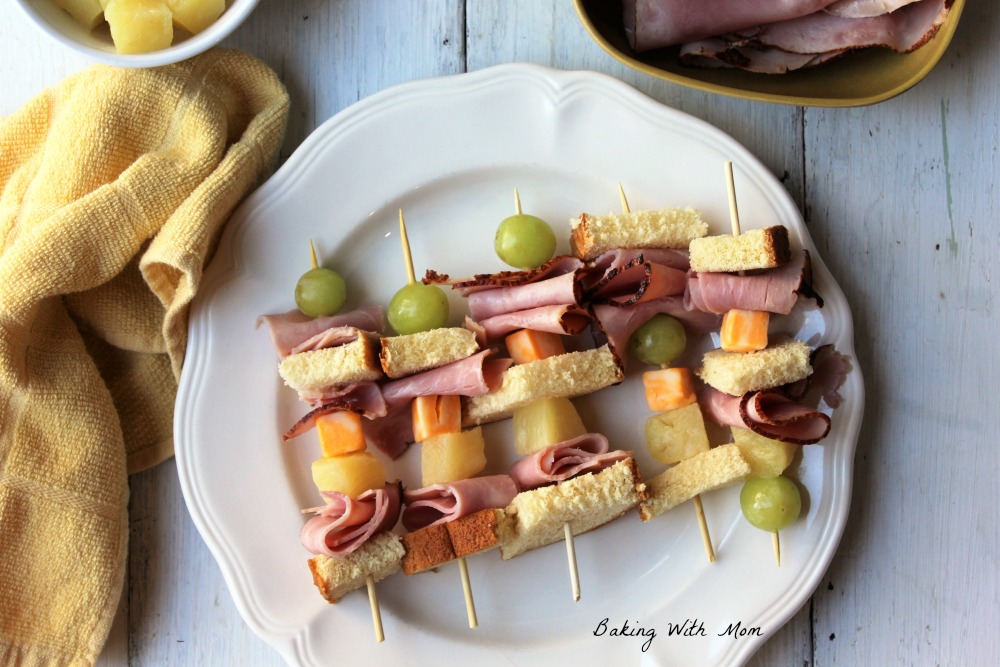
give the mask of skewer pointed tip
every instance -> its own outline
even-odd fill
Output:
[[[469,626],[472,630],[478,627],[478,622],[467,565],[465,557],[460,557],[458,560],[466,604]]]
[[[772,542],[777,565],[779,567],[781,566],[781,562],[780,545],[779,535],[777,531],[772,533]]]
[[[618,186],[618,190],[620,198],[622,208],[624,213],[630,213],[630,207],[622,185],[619,181]]]
[[[696,495],[693,500],[705,551],[708,562],[713,563],[716,561],[716,557],[708,528],[703,506],[700,495]]]
[[[578,602],[581,597],[580,583],[575,548],[574,538],[571,527],[569,523],[564,523],[564,534],[567,550],[568,565],[571,579],[572,595],[574,602]]]
[[[401,243],[405,268],[407,276],[408,284],[416,282],[409,242],[402,210],[400,207],[399,212],[399,226]]]
[[[522,208],[519,196],[518,190],[515,186],[514,191],[515,211],[516,215],[522,215]]]
[[[379,644],[384,641],[384,635],[379,605],[375,588],[375,582],[372,575],[366,576],[366,582],[375,632],[376,640]]]
[[[310,254],[311,260],[311,268],[314,269],[318,268],[318,264],[317,257],[314,245],[312,239],[309,239]]]

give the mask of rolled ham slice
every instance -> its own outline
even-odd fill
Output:
[[[560,443],[555,444],[519,460],[510,470],[510,475],[522,491],[536,488],[549,484],[560,482],[585,473],[597,472],[618,462],[631,457],[633,453],[619,450],[609,452],[609,442],[603,435],[591,433]]]
[[[564,335],[575,335],[581,333],[589,324],[592,318],[588,311],[579,306],[568,304],[541,307],[499,315],[479,322],[486,336],[487,341],[492,341],[518,329],[528,329]]]
[[[401,483],[387,483],[384,488],[366,491],[355,499],[338,492],[323,492],[322,496],[328,502],[325,506],[308,509],[303,513],[316,513],[303,526],[300,532],[300,539],[304,547],[312,553],[336,557],[344,557],[358,549],[375,534],[392,529],[399,518],[401,507]]]
[[[815,444],[827,436],[832,422],[828,416],[810,407],[800,404],[778,391],[768,390],[748,393],[741,397],[733,397],[708,387],[698,400],[708,417],[720,425],[747,428],[762,436],[776,440],[798,444]]]
[[[687,309],[722,314],[731,309],[756,310],[782,314],[789,314],[802,295],[814,295],[810,287],[802,288],[812,279],[808,253],[804,251],[782,266],[759,274],[743,276],[725,273],[689,273],[683,303]],[[821,306],[823,300],[817,299]]]
[[[625,31],[633,50],[639,52],[694,41],[753,26],[796,18],[816,12],[831,4],[837,0],[708,0],[623,0]]]
[[[577,285],[574,272],[521,285],[477,291],[469,294],[467,299],[470,315],[474,320],[479,322],[499,315],[551,305],[576,304],[580,301],[580,290]]]
[[[687,281],[686,272],[667,266],[645,261],[642,254],[619,268],[609,269],[598,283],[587,292],[586,299],[592,303],[604,303],[620,307],[631,306],[642,301],[648,301],[667,296],[683,294]]]
[[[507,358],[495,359],[486,358],[495,351],[488,349],[452,363],[386,383],[382,387],[382,393],[390,409],[408,402],[415,397],[425,395],[449,395],[476,396],[488,393],[501,385],[503,372],[513,364],[512,360]]]
[[[517,485],[511,477],[506,474],[466,479],[448,484],[438,484],[411,491],[404,491],[404,500],[406,504],[402,517],[404,527],[411,532],[419,529],[452,521],[485,509],[506,507],[518,493]]]
[[[268,326],[274,346],[282,359],[293,353],[295,348],[314,338],[320,336],[329,330],[344,327],[349,327],[374,332],[381,332],[385,329],[386,321],[384,307],[375,305],[367,305],[348,312],[327,317],[311,318],[294,309],[285,313],[264,315],[258,318],[257,327],[263,322]]]

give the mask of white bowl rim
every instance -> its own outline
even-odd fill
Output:
[[[206,51],[216,45],[235,31],[256,7],[260,0],[236,0],[228,7],[223,15],[204,31],[168,48],[145,54],[120,54],[91,47],[76,40],[56,28],[40,15],[30,0],[14,0],[29,21],[42,32],[61,44],[79,53],[106,64],[134,68],[154,67],[180,62]]]

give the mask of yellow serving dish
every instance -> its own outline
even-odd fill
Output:
[[[801,106],[844,107],[865,106],[889,99],[907,90],[925,77],[942,57],[954,34],[966,0],[954,0],[949,18],[930,42],[910,54],[896,54],[886,49],[874,48],[859,50],[816,68],[782,74],[760,74],[734,70],[702,69],[681,66],[678,61],[679,46],[641,53],[632,52],[624,31],[621,2],[605,0],[573,0],[577,13],[589,34],[606,51],[619,61],[642,72],[668,81],[700,90],[753,100]]]

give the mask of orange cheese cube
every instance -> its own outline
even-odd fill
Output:
[[[648,371],[643,374],[643,381],[647,403],[650,409],[657,412],[663,412],[683,407],[696,402],[697,398],[694,389],[691,370],[687,368],[663,368],[658,370]]]
[[[458,433],[461,429],[461,404],[460,397],[448,395],[440,396],[430,395],[417,397],[411,402],[413,434],[416,442],[422,442],[434,436],[451,433]]]
[[[507,336],[505,340],[509,354],[516,364],[522,364],[565,353],[565,347],[562,339],[559,334],[528,329],[523,329]]]
[[[724,315],[720,335],[722,349],[731,352],[747,352],[763,350],[768,346],[768,333],[769,313],[765,311],[758,311],[735,309],[731,309]]]
[[[343,410],[324,415],[318,418],[316,424],[322,452],[324,457],[331,457],[365,450],[366,444],[362,430],[362,417],[358,414],[348,410]]]

